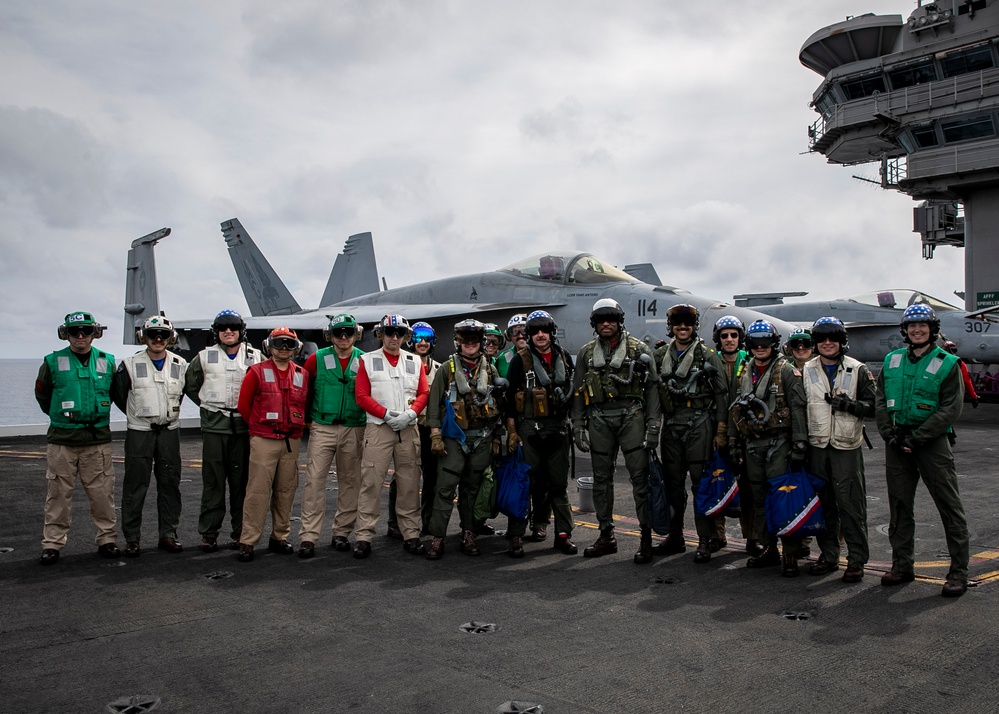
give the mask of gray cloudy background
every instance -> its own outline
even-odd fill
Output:
[[[727,301],[737,292],[808,289],[814,298],[829,298],[889,287],[914,287],[956,304],[952,291],[963,289],[963,250],[940,248],[932,261],[922,261],[908,197],[857,181],[851,175],[877,176],[876,165],[840,168],[807,153],[807,128],[818,116],[806,105],[822,78],[798,64],[797,52],[811,33],[855,13],[910,14],[915,0],[692,2],[306,2],[8,2],[0,5],[0,287],[3,334],[0,357],[37,357],[60,346],[54,332],[67,311],[88,308],[111,329],[99,345],[123,355],[135,349],[120,347],[126,252],[133,239],[168,225],[174,232],[157,246],[161,308],[176,319],[212,316],[221,308],[246,309],[218,224],[237,216],[303,306],[316,307],[334,259],[350,233],[372,231],[380,272],[393,287],[454,274],[491,270],[542,250],[579,247],[619,265],[650,260],[666,283]]]

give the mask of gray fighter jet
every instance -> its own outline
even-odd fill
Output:
[[[737,305],[754,308],[773,317],[803,325],[811,325],[818,317],[829,316],[838,317],[848,327],[850,355],[864,362],[882,362],[887,353],[905,345],[898,327],[905,307],[916,304],[926,304],[933,308],[941,322],[941,335],[958,346],[958,353],[965,361],[992,364],[999,363],[999,318],[994,314],[999,307],[988,308],[971,313],[921,292],[911,290],[895,289],[878,291],[830,301],[816,301],[784,303],[784,298],[804,296],[808,293],[768,293],[737,295],[733,297]]]
[[[420,320],[431,323],[438,335],[437,352],[442,356],[452,352],[451,338],[454,322],[470,317],[499,325],[502,331],[512,315],[544,308],[557,320],[559,342],[573,353],[594,335],[588,320],[594,302],[602,297],[616,299],[626,313],[625,326],[633,335],[651,344],[666,337],[666,310],[673,305],[684,302],[696,306],[701,314],[701,334],[710,339],[711,326],[721,315],[734,314],[748,324],[757,319],[771,319],[756,311],[695,295],[683,289],[661,285],[652,264],[635,264],[623,271],[589,253],[572,251],[542,253],[493,271],[448,278],[380,291],[371,233],[351,235],[335,263],[319,309],[303,310],[237,219],[222,222],[222,230],[251,314],[245,318],[251,340],[258,343],[275,326],[286,325],[297,331],[307,354],[325,344],[321,333],[332,314],[350,312],[366,329],[362,349],[375,347],[370,328],[388,313],[403,314],[411,323]],[[168,228],[134,240],[128,256],[125,343],[135,342],[134,328],[147,316],[159,312],[153,252],[156,243],[170,233]],[[173,320],[179,336],[177,349],[186,355],[199,351],[205,344],[213,318]],[[781,333],[787,335],[793,326],[779,320],[773,320]]]

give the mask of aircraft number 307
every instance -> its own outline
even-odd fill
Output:
[[[637,316],[656,315],[657,313],[657,300],[648,301],[644,299],[638,300],[637,309]]]
[[[989,331],[990,323],[977,321],[965,321],[965,331],[969,333],[985,333]]]

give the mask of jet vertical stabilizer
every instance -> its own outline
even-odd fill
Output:
[[[136,329],[149,316],[159,314],[158,293],[154,252],[156,242],[172,233],[170,228],[163,228],[133,241],[127,255],[126,276],[126,286],[123,328],[123,344],[138,344]]]
[[[350,235],[345,244],[343,251],[337,256],[321,301],[320,305],[325,306],[344,301],[354,297],[380,291],[371,232]]]
[[[235,270],[252,317],[300,313],[300,306],[245,230],[237,218],[221,222],[222,231]]]

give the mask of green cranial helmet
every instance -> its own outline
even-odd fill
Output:
[[[82,330],[83,334],[92,335],[96,338],[100,338],[103,334],[105,327],[99,324],[94,317],[92,313],[85,311],[75,311],[65,315],[63,324],[58,327],[58,335],[60,339],[67,340],[69,339],[70,330],[78,332]]]
[[[324,330],[324,337],[328,342],[332,342],[334,337],[335,332],[343,330],[351,330],[355,336],[359,336],[361,329],[354,317],[349,314],[343,313],[332,316],[328,325]]]

